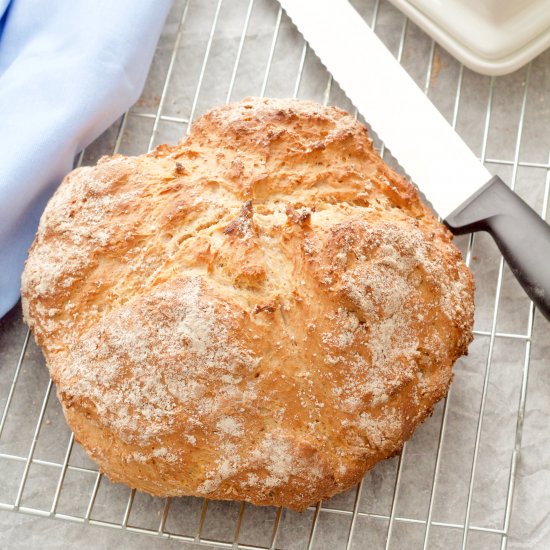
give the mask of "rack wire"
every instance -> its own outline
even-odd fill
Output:
[[[520,454],[532,346],[539,344],[534,337],[535,310],[513,279],[495,247],[482,236],[469,235],[456,240],[478,281],[475,339],[468,357],[459,362],[450,394],[404,447],[400,456],[375,467],[356,488],[299,514],[280,509],[259,508],[243,503],[222,503],[192,498],[156,499],[110,483],[86,457],[65,425],[39,350],[23,325],[18,307],[1,323],[0,338],[0,509],[84,524],[95,525],[220,548],[250,549],[317,548],[507,548],[517,468]],[[187,133],[193,120],[208,107],[249,95],[279,95],[310,98],[354,109],[274,0],[177,0],[169,16],[142,99],[79,157],[76,164],[93,163],[102,153],[141,153]],[[501,174],[545,216],[550,194],[550,156],[524,155],[536,137],[529,98],[549,92],[532,81],[543,70],[536,60],[510,77],[484,78],[462,67],[384,0],[355,0],[356,7],[452,123],[491,169]],[[381,143],[377,143],[388,162],[394,162]],[[530,188],[520,185],[520,173],[530,182]],[[493,144],[497,134],[508,137]]]

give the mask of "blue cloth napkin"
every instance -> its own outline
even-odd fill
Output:
[[[48,200],[63,177],[72,167],[74,157],[120,116],[140,95],[171,0],[0,0],[0,317],[16,304],[19,296],[20,278],[28,249],[33,239],[40,216]]]

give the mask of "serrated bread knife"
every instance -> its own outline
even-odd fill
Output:
[[[485,230],[491,234],[513,272],[527,293],[546,318],[550,320],[550,227],[498,177],[490,174],[347,0],[280,0],[280,4],[352,102],[369,123],[411,178],[419,187],[448,227],[456,234]]]

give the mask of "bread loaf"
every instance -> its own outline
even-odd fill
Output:
[[[160,496],[196,495],[216,499],[244,500],[261,505],[280,505],[299,510],[353,486],[376,463],[395,454],[448,390],[454,361],[465,353],[472,337],[473,280],[447,230],[422,203],[415,188],[383,163],[362,125],[340,109],[297,100],[249,99],[212,110],[195,122],[189,136],[176,146],[163,145],[146,155],[103,157],[96,166],[79,168],[67,176],[47,206],[25,268],[22,284],[24,316],[44,354],[67,420],[77,440],[111,480]]]

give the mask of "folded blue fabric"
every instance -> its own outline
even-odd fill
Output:
[[[66,0],[0,0],[0,318],[18,301],[21,274],[28,249],[34,236],[41,213],[60,180],[71,169],[74,157],[120,116],[140,95],[171,0],[80,0],[73,2]]]

